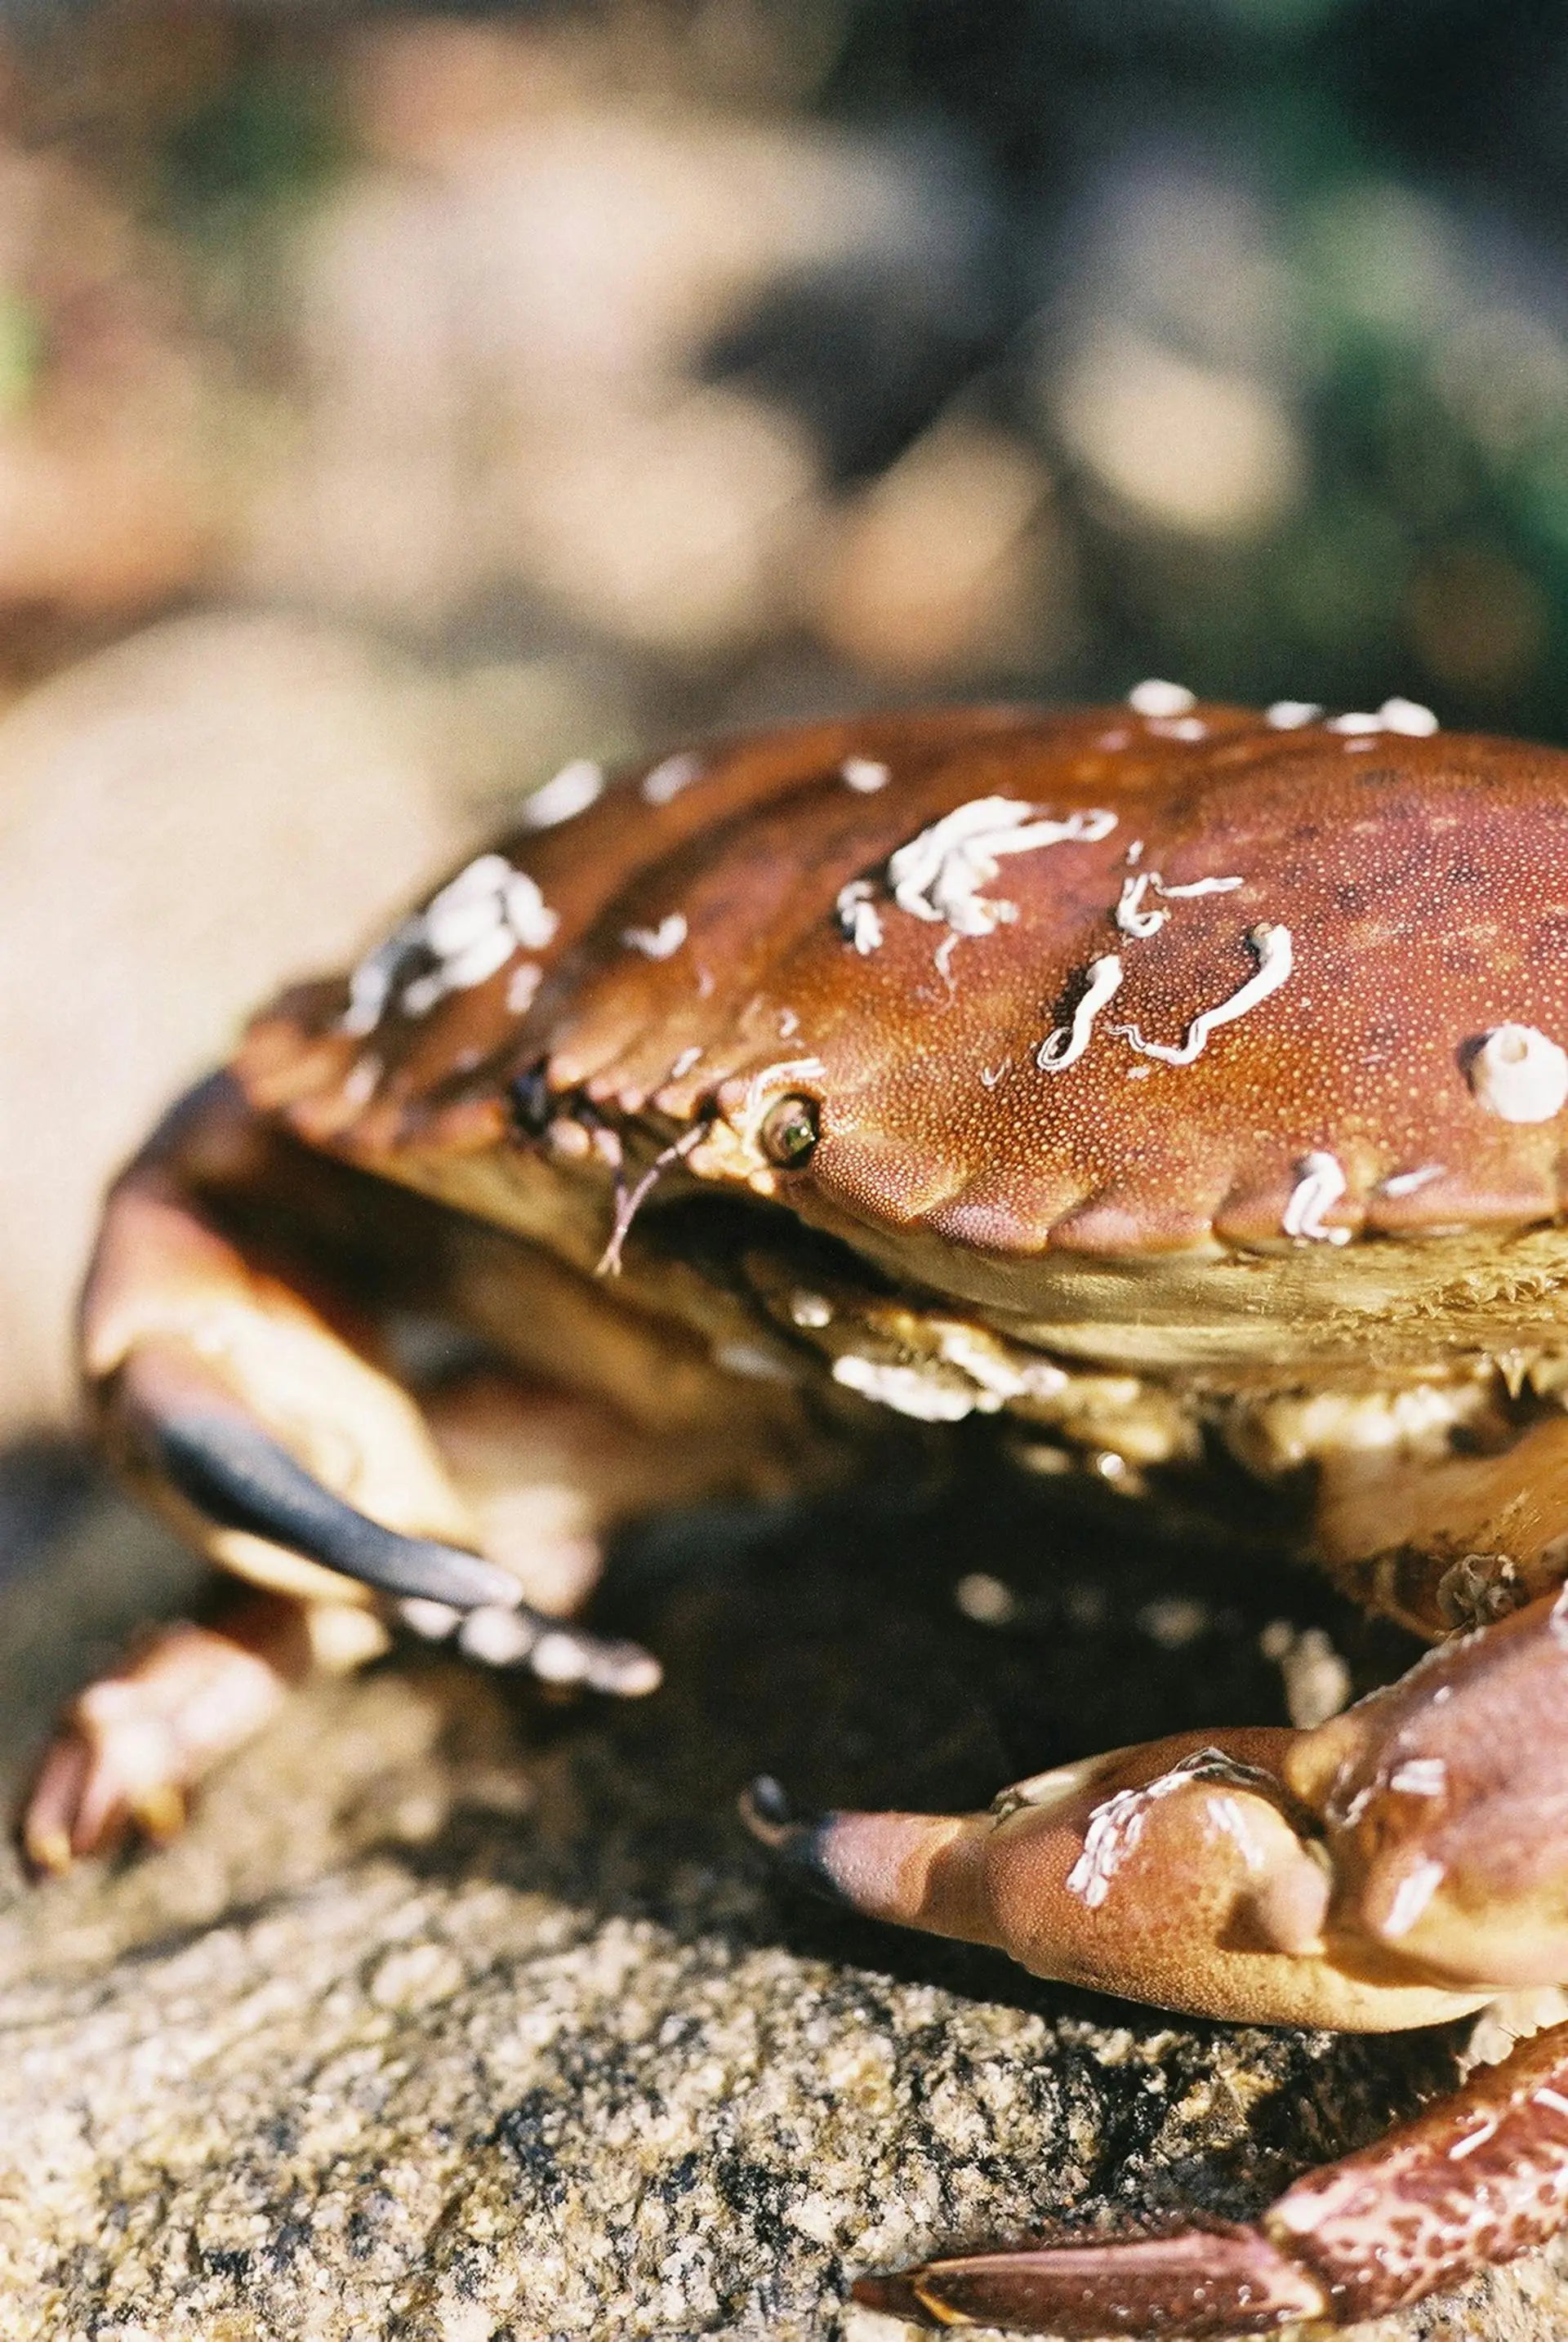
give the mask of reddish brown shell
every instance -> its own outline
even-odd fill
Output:
[[[632,773],[558,827],[511,832],[497,850],[534,880],[555,925],[550,941],[415,1016],[390,1002],[372,1031],[345,1035],[342,982],[294,994],[254,1028],[240,1064],[253,1092],[315,1143],[397,1175],[399,1150],[524,1146],[508,1122],[507,1085],[545,1058],[548,1091],[671,1136],[717,1106],[745,1144],[697,1151],[697,1171],[774,1188],[814,1216],[911,1229],[985,1253],[1102,1255],[1280,1242],[1313,1158],[1329,1157],[1344,1187],[1308,1226],[1402,1234],[1552,1217],[1563,1198],[1563,1116],[1510,1122],[1487,1106],[1468,1068],[1483,1036],[1511,1023],[1568,1044],[1568,755],[1472,736],[1274,728],[1243,710],[1208,706],[1172,722],[1114,708],[1065,714],[991,708],[842,721],[721,745]],[[947,814],[988,796],[1014,800],[1054,819],[1103,811],[1085,836],[1010,855],[981,892],[1017,911],[988,934],[963,935],[893,903],[888,857]],[[1290,976],[1180,1066],[1142,1053],[1118,1026],[1169,1046],[1259,974],[1261,929],[1289,934]],[[821,1139],[807,1167],[770,1176],[754,1147],[756,1100],[787,1089],[819,1101]],[[1076,1061],[1055,1072],[1036,1062],[1050,1032],[1069,1026],[1095,961],[1117,954],[1122,982]],[[1219,876],[1242,885],[1202,896],[1144,897],[1169,914],[1156,934],[1129,935],[1115,920],[1126,881],[1136,873],[1159,873],[1169,889]],[[854,880],[877,912],[881,942],[857,951],[835,906]]]

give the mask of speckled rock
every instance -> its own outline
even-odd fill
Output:
[[[847,1920],[774,1881],[732,1817],[735,1785],[766,1765],[804,1797],[971,1802],[1029,1766],[1184,1722],[1279,1714],[1280,1672],[1257,1648],[1272,1618],[1328,1626],[1359,1674],[1398,1657],[1303,1578],[1144,1536],[1140,1524],[973,1491],[766,1517],[686,1522],[644,1536],[623,1559],[604,1615],[656,1643],[670,1666],[667,1690],[636,1709],[551,1704],[538,1693],[403,1653],[364,1681],[313,1693],[213,1786],[179,1844],[35,1892],[12,1880],[0,1913],[0,2334],[36,2342],[555,2342],[577,2337],[897,2342],[913,2328],[843,2307],[848,2277],[942,2245],[1186,2205],[1244,2217],[1304,2164],[1361,2141],[1453,2075],[1456,2033],[1363,2041],[1193,2024],[1032,1982],[997,1958]],[[154,1529],[105,1498],[0,1603],[6,1728],[18,1762],[60,1693],[130,1619],[189,1599],[191,1567]],[[1568,2328],[1568,2285],[1546,2257],[1363,2334],[1540,2342]]]

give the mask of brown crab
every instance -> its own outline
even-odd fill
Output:
[[[978,1817],[843,1814],[797,1824],[760,1787],[753,1826],[863,1911],[1003,1947],[1034,1971],[1226,2018],[1379,2029],[1426,2024],[1568,1976],[1568,1240],[1562,1232],[1568,1031],[1568,756],[1437,731],[1407,702],[1328,721],[1293,703],[1259,716],[1151,684],[1124,708],[1060,715],[989,709],[837,723],[666,757],[611,787],[593,765],[571,766],[531,801],[520,827],[451,879],[351,974],[293,992],[252,1027],[234,1064],[179,1106],[115,1187],[84,1310],[85,1365],[119,1460],[247,1591],[215,1626],[168,1629],[79,1698],[39,1770],[23,1827],[35,1862],[55,1869],[135,1827],[173,1830],[190,1787],[312,1667],[350,1667],[383,1647],[395,1616],[481,1659],[627,1694],[653,1687],[654,1661],[566,1624],[618,1517],[693,1494],[768,1488],[835,1471],[880,1423],[995,1416],[1030,1444],[1154,1486],[1224,1454],[1301,1490],[1301,1537],[1355,1595],[1437,1642],[1407,1678],[1313,1729],[1215,1729],[1092,1759],[1019,1785]],[[865,2299],[944,2322],[1220,2335],[1383,2311],[1546,2237],[1568,2211],[1568,2027],[1543,2033],[1368,2150],[1298,2182],[1253,2226],[972,2255],[863,2287]],[[474,1339],[484,1363],[430,1336],[432,1319]]]

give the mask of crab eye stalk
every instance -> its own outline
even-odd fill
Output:
[[[813,1098],[793,1094],[778,1098],[769,1108],[760,1126],[760,1144],[769,1162],[779,1168],[799,1168],[809,1159],[817,1144],[820,1134],[818,1105]]]

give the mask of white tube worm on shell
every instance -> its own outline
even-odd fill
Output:
[[[1055,1027],[1041,1045],[1034,1060],[1042,1070],[1059,1073],[1078,1061],[1089,1046],[1095,1018],[1103,1006],[1115,995],[1123,980],[1122,960],[1116,954],[1099,956],[1088,965],[1086,987],[1077,1004],[1070,1026]]]
[[[1201,1055],[1213,1031],[1243,1016],[1288,981],[1294,962],[1291,930],[1283,924],[1263,922],[1250,930],[1247,940],[1259,959],[1258,971],[1230,997],[1192,1020],[1183,1043],[1175,1046],[1144,1040],[1136,1025],[1112,1027],[1137,1052],[1173,1066],[1188,1066]]]

